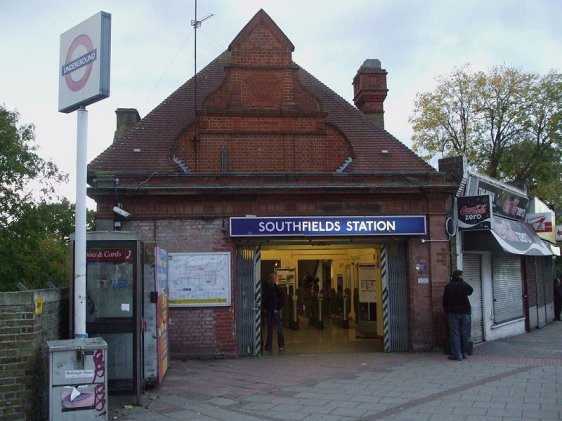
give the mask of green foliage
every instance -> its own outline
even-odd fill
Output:
[[[445,156],[465,155],[471,167],[484,174],[502,181],[523,181],[527,183],[531,194],[556,207],[562,207],[562,190],[561,183],[562,163],[562,75],[555,71],[543,76],[504,66],[493,67],[488,73],[471,71],[468,65],[438,79],[435,92],[418,93],[410,120],[413,126],[413,149],[428,160],[437,154]]]
[[[0,105],[0,290],[15,290],[17,282],[22,282],[28,289],[43,288],[49,280],[56,285],[65,285],[69,281],[70,259],[69,236],[74,230],[74,219],[75,207],[65,199],[54,203],[56,184],[66,180],[66,175],[60,173],[56,165],[39,157],[36,152],[37,148],[34,142],[34,127],[30,125],[18,126],[19,116],[16,111],[8,111]],[[93,225],[93,211],[89,211],[88,217],[89,225]]]
[[[0,105],[0,228],[4,227],[21,214],[23,207],[27,204],[34,201],[34,193],[37,189],[42,200],[51,200],[54,196],[56,184],[67,180],[66,175],[60,173],[56,165],[39,157],[36,152],[34,125],[24,125],[18,126],[19,114],[15,111],[8,111],[4,106]]]

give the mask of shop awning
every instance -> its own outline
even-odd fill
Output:
[[[552,254],[556,256],[560,256],[560,247],[557,246],[545,241],[545,245],[551,250]]]
[[[546,244],[536,233],[531,226],[523,222],[507,219],[493,214],[493,222],[491,232],[499,244],[506,252],[514,254],[537,256],[550,256],[554,254]]]

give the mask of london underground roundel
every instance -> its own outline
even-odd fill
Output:
[[[81,34],[74,39],[67,52],[65,64],[62,69],[62,74],[65,78],[65,82],[70,90],[76,92],[83,88],[86,84],[90,76],[94,62],[97,57],[97,50],[93,49],[93,44],[90,38],[86,34]]]
[[[111,15],[105,12],[100,12],[61,34],[58,72],[59,84],[59,111],[68,113],[98,101],[109,96],[110,72]]]

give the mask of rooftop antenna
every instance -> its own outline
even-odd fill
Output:
[[[197,19],[197,0],[194,0],[195,12],[194,18],[191,22],[191,25],[194,29],[194,111],[196,115],[197,99],[197,30],[201,25],[202,22],[215,15],[210,14],[200,20]]]

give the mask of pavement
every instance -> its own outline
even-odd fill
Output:
[[[307,354],[295,355],[279,353],[254,358],[172,361],[163,383],[155,389],[145,392],[140,405],[127,405],[127,397],[109,397],[109,420],[248,420],[323,420],[327,421],[376,420],[562,420],[562,322],[552,322],[544,327],[525,334],[476,345],[473,354],[465,361],[451,361],[441,352],[415,353],[383,353]]]

